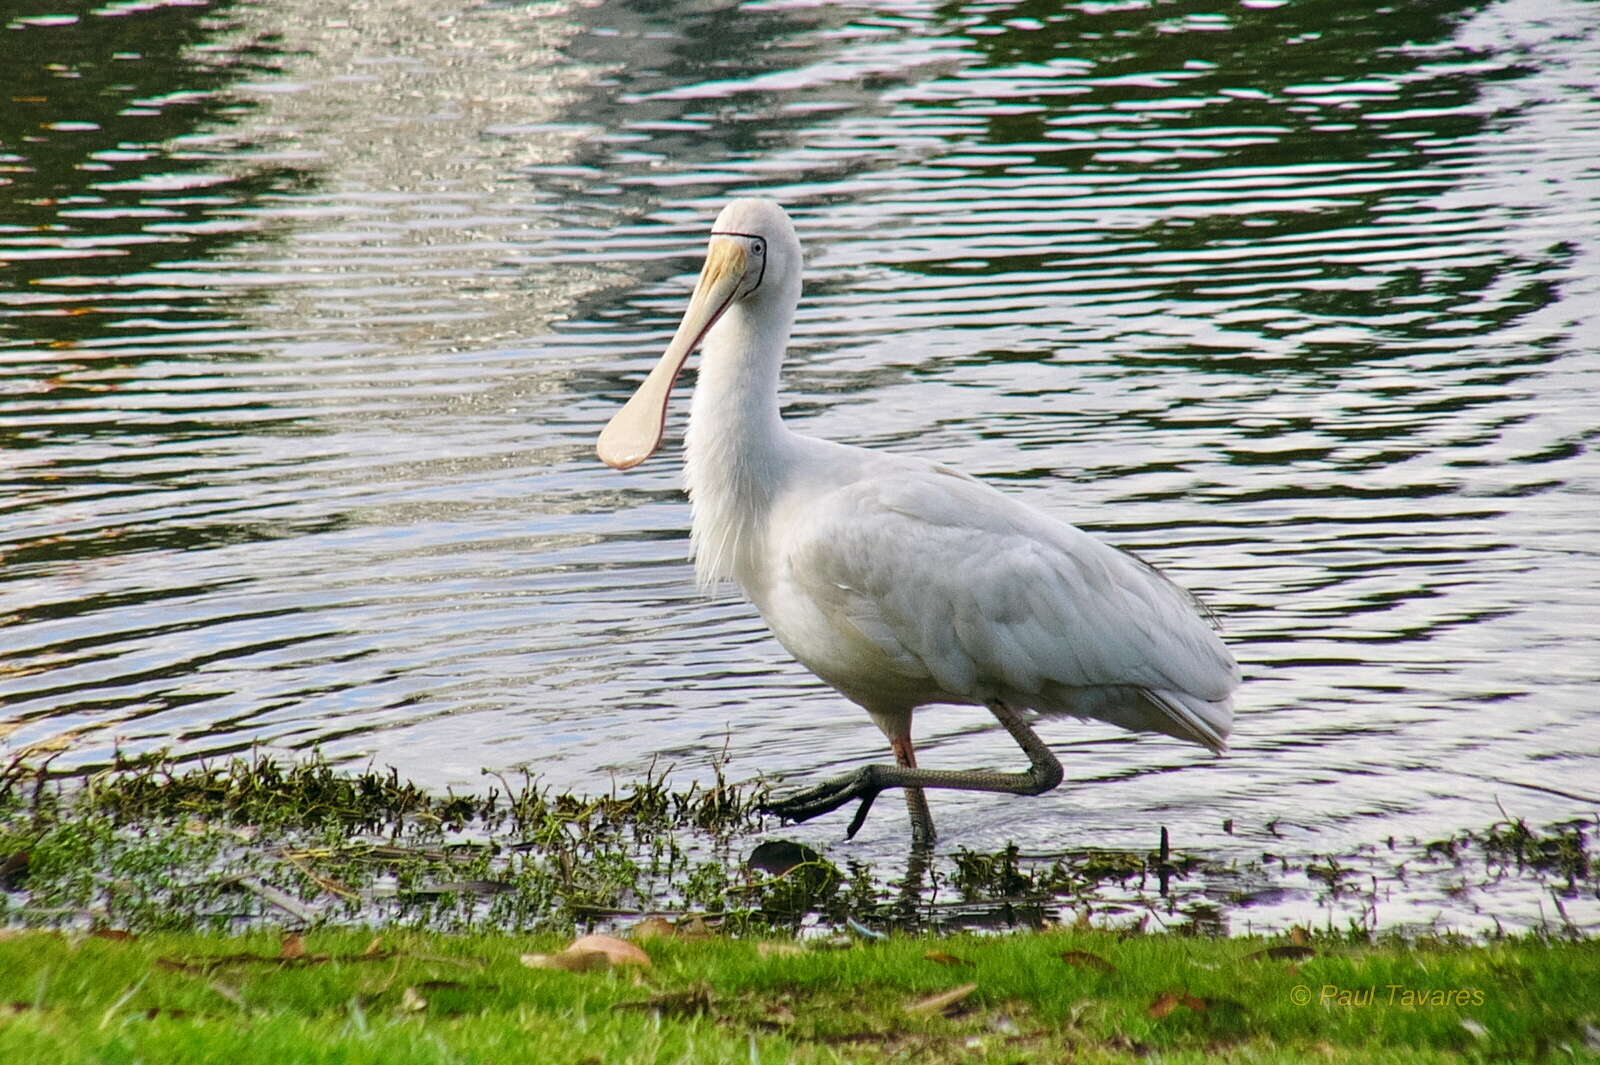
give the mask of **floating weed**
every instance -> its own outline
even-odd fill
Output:
[[[1551,911],[1548,926],[1567,934],[1600,926],[1595,865],[1588,854],[1595,823],[1577,820],[1538,830],[1510,817],[1482,832],[1301,859],[1266,853],[1257,861],[1217,861],[1162,845],[1149,851],[1098,848],[1029,855],[1013,844],[993,852],[918,855],[890,872],[853,859],[837,864],[810,847],[779,839],[749,842],[763,827],[764,785],[729,783],[718,765],[714,784],[677,791],[655,772],[596,797],[555,794],[532,778],[492,774],[482,794],[429,794],[390,770],[340,770],[319,758],[289,764],[266,758],[182,767],[143,756],[83,779],[13,762],[0,775],[0,926],[67,926],[157,930],[234,930],[265,924],[302,928],[355,923],[448,931],[547,930],[621,926],[651,914],[698,915],[725,932],[807,928],[868,930],[1034,927],[1076,920],[1123,930],[1156,927],[1202,936],[1224,934],[1268,911],[1267,927],[1281,927],[1294,907],[1323,917],[1324,932],[1357,941],[1372,937],[1393,886],[1427,884],[1462,912],[1485,912],[1485,892],[1517,890],[1526,913],[1529,886]]]
[[[1507,818],[1480,832],[1464,831],[1453,836],[1427,843],[1423,852],[1432,860],[1464,867],[1474,855],[1480,856],[1485,869],[1490,872],[1531,871],[1565,879],[1567,894],[1577,893],[1582,885],[1594,883],[1597,871],[1590,855],[1591,837],[1600,835],[1600,823],[1593,819],[1570,820],[1551,825],[1542,830],[1531,828],[1522,818]]]
[[[435,928],[564,927],[667,900],[692,865],[692,853],[723,847],[732,832],[759,825],[760,786],[733,786],[720,779],[715,788],[675,794],[655,775],[597,798],[550,794],[529,777],[515,784],[500,775],[484,795],[431,795],[390,771],[340,771],[319,758],[288,765],[266,757],[179,769],[149,757],[123,761],[87,779],[56,778],[14,763],[0,777],[0,860],[6,870],[0,920],[12,924],[107,922],[144,928],[224,928],[262,919],[306,923],[364,920]]]

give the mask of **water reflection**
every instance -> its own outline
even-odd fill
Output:
[[[10,103],[0,113],[6,195],[0,201],[0,251],[7,285],[0,299],[0,343],[51,351],[39,359],[41,375],[60,376],[90,363],[146,356],[146,349],[125,355],[131,318],[147,330],[205,332],[216,324],[209,293],[173,279],[158,283],[159,271],[175,263],[212,257],[237,239],[232,227],[218,220],[219,209],[293,188],[304,174],[291,168],[265,168],[235,179],[208,173],[185,144],[198,130],[231,127],[254,108],[228,91],[243,78],[271,70],[280,57],[268,39],[243,36],[226,48],[207,47],[221,28],[229,25],[232,4],[123,6],[59,14],[60,5],[8,4],[9,20],[0,35]],[[27,445],[7,418],[7,446]],[[85,393],[68,389],[59,399],[81,399]],[[213,350],[218,338],[207,337],[204,350]]]
[[[170,743],[193,755],[268,743],[390,762],[436,786],[530,762],[564,788],[670,761],[692,779],[726,746],[736,775],[828,773],[878,753],[874,727],[787,660],[744,604],[693,593],[676,452],[622,478],[591,460],[592,437],[671,335],[710,216],[730,193],[762,191],[790,204],[810,256],[807,288],[786,377],[786,414],[813,434],[937,458],[994,480],[1165,565],[1218,609],[1249,672],[1235,754],[1215,763],[1176,745],[1063,722],[1044,729],[1068,766],[1068,786],[1033,803],[940,796],[939,822],[955,844],[1144,843],[1159,822],[1185,847],[1251,848],[1278,833],[1315,848],[1492,821],[1495,798],[1530,819],[1582,810],[1596,767],[1593,492],[1586,390],[1596,383],[1595,35],[1582,4],[1435,4],[1375,14],[1327,4],[756,4],[434,5],[134,5],[62,22],[60,6],[12,16],[0,40],[21,103],[2,114],[0,373],[8,491],[0,526],[0,712],[9,745],[61,742],[63,766]],[[930,763],[990,764],[1006,750],[979,715],[940,708],[918,722]],[[868,823],[860,854],[893,851],[902,827],[886,810]]]

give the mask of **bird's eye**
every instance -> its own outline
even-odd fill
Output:
[[[766,249],[766,245],[764,240],[757,238],[752,241],[751,248],[754,255],[764,255]]]

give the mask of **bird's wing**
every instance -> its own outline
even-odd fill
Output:
[[[1238,682],[1238,669],[1230,653],[1194,610],[1183,592],[1148,565],[985,485],[942,467],[897,462],[891,470],[855,480],[809,508],[809,517],[796,523],[784,546],[784,576],[834,624],[848,624],[880,648],[897,669],[909,674],[919,667],[946,692],[980,699],[999,692],[1040,693],[1055,687],[1129,686],[1180,693],[1205,701],[1223,702]]]

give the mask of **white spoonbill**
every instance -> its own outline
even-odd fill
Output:
[[[760,198],[729,202],[714,223],[705,264],[682,321],[659,363],[599,436],[597,453],[610,467],[629,469],[655,453],[663,437],[669,391],[692,350],[705,348],[687,431],[686,482],[691,502],[693,555],[702,584],[734,578],[787,650],[821,679],[864,708],[890,741],[897,765],[871,765],[769,805],[769,811],[798,822],[861,799],[848,833],[853,837],[882,789],[905,788],[915,844],[927,845],[935,835],[923,788],[969,789],[1035,795],[1062,781],[1062,767],[1023,716],[1029,711],[1099,719],[1131,730],[1159,732],[1222,752],[1240,672],[1230,652],[1199,615],[1194,599],[1151,566],[960,472],[937,463],[805,437],[789,430],[779,416],[778,379],[801,291],[802,252],[792,224],[780,205]],[[985,705],[1028,755],[1027,772],[918,769],[911,737],[912,714],[920,705]]]

